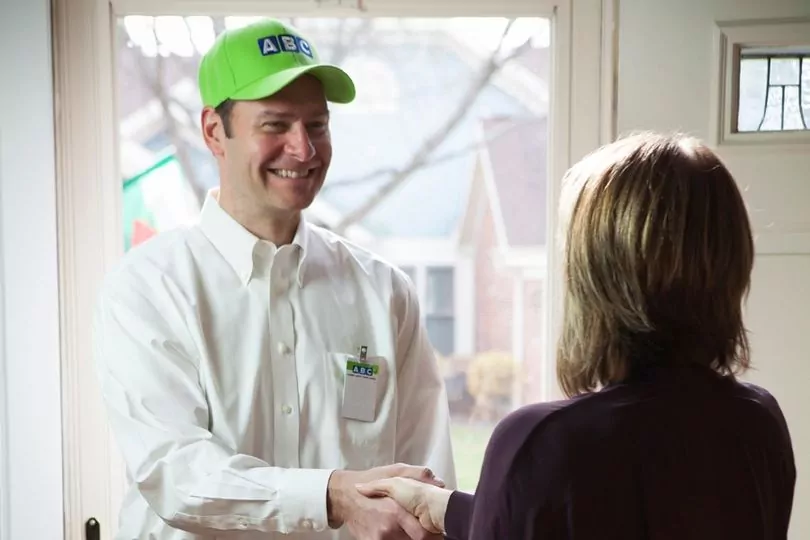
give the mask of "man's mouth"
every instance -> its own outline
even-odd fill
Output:
[[[290,169],[268,168],[268,172],[280,178],[291,179],[305,179],[311,177],[317,168],[297,169]]]

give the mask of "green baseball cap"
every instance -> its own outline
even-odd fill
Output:
[[[304,74],[310,74],[321,80],[327,100],[336,103],[349,103],[355,98],[355,86],[348,74],[337,66],[322,63],[314,46],[293,27],[275,19],[263,19],[236,29],[229,29],[220,34],[209,51],[203,56],[199,68],[198,80],[203,106],[216,107],[227,99],[238,100],[258,100],[273,95]]]

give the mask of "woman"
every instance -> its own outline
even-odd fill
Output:
[[[419,518],[425,529],[458,540],[572,539],[752,540],[785,539],[791,512],[796,470],[789,433],[777,401],[764,389],[737,381],[735,375],[748,369],[748,342],[741,309],[749,287],[754,251],[750,226],[744,203],[729,171],[709,149],[691,138],[642,134],[622,139],[591,154],[569,171],[564,182],[561,216],[565,229],[564,265],[566,279],[563,326],[557,354],[557,378],[568,400],[527,406],[510,414],[496,427],[488,446],[477,491],[473,495],[401,479],[381,480],[357,487],[366,496],[390,496]]]

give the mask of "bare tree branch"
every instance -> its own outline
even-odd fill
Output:
[[[524,124],[535,121],[537,117],[520,117],[510,118],[510,122],[505,126],[490,133],[483,139],[457,149],[426,160],[411,170],[411,174],[423,169],[437,165],[482,149],[490,142],[502,136],[508,132]],[[331,190],[373,182],[383,176],[397,175],[401,170],[395,167],[382,167],[357,177],[334,181],[324,186],[323,191]]]
[[[463,98],[458,102],[454,111],[436,131],[426,139],[405,165],[400,169],[393,173],[388,181],[380,187],[378,191],[364,201],[361,205],[344,216],[335,228],[336,233],[343,234],[349,226],[360,221],[389,196],[417,170],[423,167],[435,150],[447,137],[464,117],[481,92],[487,85],[492,77],[504,65],[516,57],[524,53],[531,45],[531,39],[529,39],[503,58],[499,59],[504,40],[514,22],[513,18],[506,26],[497,47],[484,64],[468,88]]]
[[[171,109],[171,105],[176,102],[170,95],[166,87],[164,74],[165,68],[164,58],[158,50],[155,60],[155,75],[149,73],[142,55],[137,55],[137,62],[140,73],[144,80],[148,81],[162,109],[168,137],[175,150],[177,159],[183,173],[199,205],[203,202],[206,194],[198,179],[190,158],[187,141],[182,136],[180,126]],[[157,44],[157,36],[153,25],[152,30]],[[190,112],[182,105],[182,110],[186,110],[190,118]]]
[[[167,97],[162,85],[159,85],[160,91],[157,96],[163,110],[166,123],[167,133],[171,142],[175,149],[178,161],[184,176],[187,180],[199,206],[201,206],[205,198],[206,194],[204,189],[200,183],[195,170],[192,165],[187,141],[183,138],[179,124],[177,120],[171,112],[170,101]],[[162,73],[164,64],[161,56],[158,54],[157,69],[158,75],[162,77]]]
[[[225,18],[221,16],[211,16],[215,36],[218,36],[225,31],[226,27],[225,22]]]
[[[373,19],[369,18],[363,18],[358,26],[352,32],[348,37],[346,35],[347,27],[351,22],[349,19],[343,18],[340,20],[335,41],[335,45],[331,52],[329,59],[329,63],[336,65],[340,65],[359,43],[362,37],[368,37],[373,28]]]
[[[171,85],[166,81],[165,72],[167,67],[165,58],[159,52],[155,58],[154,65],[150,65],[142,54],[135,54],[137,77],[146,82],[152,93],[159,102],[165,124],[165,131],[173,148],[183,174],[198,203],[202,204],[206,194],[193,166],[190,150],[192,143],[186,140],[182,133],[183,125],[194,126],[197,121],[195,117],[196,113],[190,105],[171,95],[170,91]],[[221,34],[226,28],[224,16],[211,17],[215,36]],[[192,31],[188,22],[187,18],[183,18],[186,30],[193,45]],[[183,112],[183,122],[177,119],[173,111]],[[155,29],[153,24],[151,29],[156,43],[159,43]]]
[[[161,93],[166,94],[166,98],[170,105],[174,106],[183,113],[186,121],[192,126],[196,123],[195,112],[190,105],[178,99],[162,90],[165,83],[161,83],[157,82],[151,71],[151,66],[147,66],[142,55],[135,55],[136,65],[133,73],[132,66],[127,66],[123,68],[128,74],[145,82],[149,88],[152,94],[156,96]],[[193,77],[192,73],[187,76]]]

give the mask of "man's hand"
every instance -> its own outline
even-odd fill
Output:
[[[444,522],[446,510],[452,491],[439,487],[407,478],[385,478],[356,486],[359,492],[369,497],[389,497],[410,514],[416,517],[423,528],[429,532],[439,534],[444,532]]]
[[[431,535],[420,525],[419,521],[391,499],[377,498],[367,498],[358,491],[356,485],[386,478],[403,477],[443,488],[444,483],[427,468],[400,464],[396,464],[363,471],[335,471],[330,478],[328,486],[327,504],[330,526],[336,528],[345,525],[357,540],[425,540],[442,537]]]

